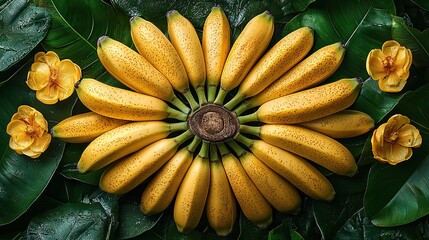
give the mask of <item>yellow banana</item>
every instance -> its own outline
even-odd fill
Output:
[[[215,6],[207,17],[204,24],[202,36],[202,48],[205,59],[207,78],[206,76],[207,94],[208,102],[213,102],[215,98],[216,93],[220,80],[223,68],[230,49],[230,24],[222,8]]]
[[[170,107],[163,101],[157,98],[139,93],[111,86],[90,78],[84,78],[77,83],[75,87],[78,97],[83,104],[92,111],[104,116],[119,119],[135,121],[158,120],[169,118],[174,118],[183,121],[187,119],[187,115]]]
[[[265,103],[259,107],[257,111],[249,115],[238,117],[241,124],[251,121],[259,121],[271,124],[287,124],[300,123],[313,120],[319,118],[341,111],[352,105],[356,99],[360,91],[361,83],[360,79],[352,78],[348,79],[343,79],[330,83],[278,98]]]
[[[311,129],[324,134],[333,138],[346,138],[355,137],[363,134],[368,132],[373,129],[375,125],[374,120],[370,116],[363,112],[355,110],[346,109],[334,114],[307,122],[302,123],[298,125]]]
[[[243,167],[258,189],[271,205],[280,212],[285,213],[297,213],[300,211],[301,203],[301,198],[296,188],[287,181],[281,176],[262,162],[251,153],[242,148],[234,141],[230,141],[229,144],[234,150],[238,156]]]
[[[331,201],[334,197],[335,191],[329,180],[314,167],[304,159],[296,155],[268,143],[262,140],[252,140],[240,134],[238,134],[235,139],[246,145],[256,157],[282,176],[297,188],[310,197],[317,200],[322,200]]]
[[[99,185],[100,189],[108,193],[115,194],[124,194],[132,190],[144,181],[163,166],[176,152],[180,144],[181,144],[192,136],[191,132],[187,131],[174,138],[168,138],[159,140],[145,147],[138,151],[124,157],[116,161],[107,167],[100,178]]]
[[[260,192],[247,174],[240,162],[233,154],[229,152],[223,144],[218,145],[221,155],[222,163],[234,194],[238,202],[243,213],[249,221],[261,228],[267,227],[272,221],[272,209],[269,203]]]
[[[227,58],[222,72],[219,92],[215,100],[215,104],[222,104],[227,93],[239,85],[250,70],[269,45],[274,32],[274,20],[272,15],[267,10],[265,12],[256,16],[249,21],[232,46]]]
[[[342,62],[345,53],[345,49],[341,43],[335,43],[319,49],[299,63],[270,85],[257,95],[243,102],[235,111],[239,115],[246,110],[260,105],[271,100],[308,88],[308,87],[316,85],[330,76],[335,72]]]
[[[97,170],[121,158],[146,146],[151,143],[166,137],[172,132],[181,130],[185,130],[187,127],[187,122],[175,123],[166,123],[162,121],[147,121],[143,122],[134,122],[123,125],[107,132],[99,136],[88,145],[83,152],[77,165],[80,172],[84,173],[84,172]]]
[[[177,194],[174,206],[173,215],[176,226],[179,232],[187,233],[194,229],[198,224],[202,216],[208,193],[210,178],[210,166],[207,151],[208,153],[208,143],[204,142],[199,154],[196,156],[188,170],[181,184]]]
[[[186,173],[193,160],[193,154],[200,141],[199,137],[194,137],[194,139],[190,145],[181,149],[165,164],[148,184],[145,189],[142,195],[141,200],[140,208],[143,213],[149,215],[160,213],[166,209],[173,200]]]
[[[122,125],[128,122],[128,121],[106,117],[93,112],[88,112],[69,117],[63,120],[51,128],[50,132],[53,137],[69,143],[85,143],[90,142],[102,134],[106,132]]]
[[[237,212],[235,198],[221,161],[217,153],[217,149],[215,144],[210,144],[210,182],[206,205],[206,213],[209,224],[216,232],[220,236],[225,236],[231,233],[236,219]]]
[[[357,172],[357,166],[354,157],[347,148],[337,141],[327,136],[312,130],[300,126],[288,125],[264,125],[259,127],[255,127],[242,125],[240,129],[241,132],[254,134],[266,142],[298,155],[314,162],[339,175],[352,176]]]
[[[171,10],[167,15],[168,32],[171,42],[177,51],[185,67],[189,81],[197,93],[200,105],[206,103],[205,90],[206,73],[204,56],[199,38],[195,29],[191,22],[180,14],[177,10]]]
[[[285,36],[278,42],[265,54],[263,56],[252,69],[240,85],[237,94],[225,106],[226,108],[231,109],[238,103],[244,99],[251,97],[259,93],[272,83],[305,57],[312,47],[314,40],[314,30],[308,27],[302,27]]]
[[[112,74],[119,81],[134,91],[156,97],[166,101],[170,102],[186,113],[190,110],[177,98],[168,79],[149,62],[137,52],[120,42],[106,36],[104,36],[99,38],[97,45],[97,53],[101,62],[108,72]]]

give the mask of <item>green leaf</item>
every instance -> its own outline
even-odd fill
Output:
[[[429,44],[427,40],[429,37],[429,28],[422,32],[417,29],[407,26],[403,18],[395,16],[392,16],[392,36],[394,40],[398,41],[401,45],[405,46],[411,50],[413,57],[413,64],[419,67],[422,66],[429,67]]]
[[[129,22],[129,18],[114,11],[111,5],[105,3],[101,0],[86,1],[84,0],[64,1],[58,0],[40,0],[39,5],[47,7],[52,17],[52,26],[46,38],[43,42],[44,49],[54,51],[59,55],[61,59],[70,59],[81,67],[83,77],[94,78],[106,83],[113,85],[120,85],[104,68],[97,56],[97,41],[99,37],[106,35],[131,47],[131,40]]]
[[[27,230],[27,238],[30,239],[105,239],[107,236],[106,231],[107,233],[109,222],[109,218],[100,203],[93,204],[77,203],[68,203],[48,211],[32,219]]]
[[[286,218],[281,224],[270,231],[268,235],[268,239],[271,240],[299,240],[304,239],[299,233],[295,231],[296,227],[293,223],[290,218]]]
[[[267,238],[268,233],[266,231],[261,229],[254,224],[249,221],[243,214],[244,213],[240,212],[239,223],[240,233],[239,240],[253,240],[263,239]]]
[[[427,11],[429,11],[429,2],[425,0],[409,0],[421,8]]]
[[[380,48],[385,41],[390,39],[391,22],[391,14],[395,14],[396,10],[393,1],[379,0],[347,1],[339,0],[327,0],[325,4],[318,8],[312,8],[305,11],[296,17],[287,24],[284,30],[284,35],[303,26],[311,26],[315,31],[315,42],[313,50],[315,50],[335,42],[341,42],[346,45],[346,53],[343,61],[340,67],[330,79],[335,80],[342,78],[358,77],[367,78],[368,75],[366,71],[365,64],[369,51],[375,48]]]
[[[0,72],[4,71],[25,57],[31,50],[35,48],[46,35],[50,25],[50,17],[48,13],[45,9],[30,5],[30,0],[2,0],[0,3]]]
[[[163,214],[159,214],[151,216],[144,215],[141,211],[137,202],[126,202],[119,204],[120,212],[119,225],[116,233],[115,238],[120,239],[126,239],[138,236],[152,229],[158,222],[161,218]]]

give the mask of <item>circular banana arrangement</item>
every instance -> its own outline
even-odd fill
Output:
[[[51,131],[54,137],[70,143],[89,143],[76,165],[81,173],[104,169],[99,185],[104,192],[123,195],[144,182],[145,188],[141,197],[141,211],[145,214],[161,213],[174,203],[174,220],[180,232],[187,233],[197,227],[204,213],[217,235],[225,236],[232,232],[239,208],[252,223],[264,229],[272,222],[274,210],[284,213],[298,214],[300,210],[302,193],[314,199],[329,201],[334,198],[335,190],[326,177],[316,168],[316,164],[336,174],[353,177],[358,168],[350,151],[335,139],[353,137],[366,133],[374,127],[374,121],[365,113],[349,109],[359,94],[361,83],[358,78],[345,78],[326,84],[319,84],[334,73],[342,62],[345,50],[341,43],[333,43],[309,54],[313,46],[314,30],[308,27],[297,29],[284,37],[267,51],[274,31],[274,18],[266,11],[249,21],[235,42],[231,45],[229,21],[221,8],[214,7],[204,23],[201,43],[193,25],[177,11],[170,11],[167,15],[169,39],[152,23],[140,17],[133,17],[130,21],[132,39],[137,51],[107,36],[101,36],[97,44],[97,52],[100,60],[109,73],[130,90],[110,86],[94,79],[84,78],[75,85],[79,100],[92,112],[72,116],[53,127]]]

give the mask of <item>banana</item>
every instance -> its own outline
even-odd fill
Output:
[[[254,17],[248,22],[232,46],[227,58],[222,72],[219,92],[214,102],[218,104],[222,105],[227,93],[239,85],[250,70],[269,45],[274,32],[274,20],[272,15],[267,10],[265,12]]]
[[[181,130],[185,130],[187,127],[187,122],[175,123],[166,123],[162,121],[148,121],[146,122],[134,122],[123,125],[107,132],[99,136],[88,145],[83,152],[77,165],[80,172],[84,173],[88,171],[94,171],[100,169],[117,160],[146,146],[151,143],[166,137],[172,132]]]
[[[53,137],[69,143],[85,143],[90,142],[102,134],[106,132],[122,125],[128,122],[128,121],[106,117],[93,112],[88,112],[69,117],[63,120],[51,128],[50,132]]]
[[[314,30],[308,27],[302,27],[292,32],[284,37],[278,42],[265,54],[263,56],[252,69],[240,85],[237,93],[225,106],[226,108],[231,109],[244,99],[251,97],[259,93],[272,83],[305,57],[312,47],[314,42]]]
[[[361,86],[361,80],[356,78],[347,78],[292,94],[281,97],[267,102],[261,105],[257,111],[251,114],[238,117],[241,124],[252,121],[259,121],[271,124],[289,124],[306,122],[338,112],[345,109],[353,104],[359,94]]]
[[[159,120],[169,118],[173,118],[184,121],[187,119],[187,115],[170,107],[163,101],[154,97],[131,91],[110,86],[91,78],[84,78],[78,82],[75,86],[78,97],[83,104],[92,111],[104,116],[119,119],[135,121]]]
[[[198,146],[201,140],[196,135],[190,145],[181,149],[165,164],[148,184],[142,194],[140,208],[143,213],[149,215],[160,213],[166,209],[173,200],[186,173],[193,160],[193,153]]]
[[[106,36],[103,36],[99,38],[97,45],[97,53],[100,60],[104,67],[119,81],[134,91],[159,98],[166,101],[170,102],[186,113],[190,111],[176,96],[168,79],[149,62],[137,52],[120,42]]]
[[[269,203],[260,192],[247,174],[240,162],[233,154],[229,152],[225,145],[221,144],[218,145],[221,155],[222,163],[232,189],[243,213],[247,219],[256,225],[261,228],[266,228],[272,221],[272,209]]]
[[[253,134],[259,137],[266,142],[298,155],[314,162],[339,175],[352,176],[356,173],[357,167],[355,160],[351,152],[347,148],[337,141],[327,136],[312,130],[300,126],[288,125],[264,125],[259,127],[247,126],[243,125],[239,128],[241,132]]]
[[[236,219],[237,211],[234,195],[222,164],[217,153],[217,149],[215,144],[210,144],[210,182],[206,205],[206,215],[209,223],[219,236],[225,236],[231,233]]]
[[[330,76],[335,72],[342,62],[345,53],[345,49],[341,43],[335,43],[319,49],[299,63],[270,85],[257,95],[243,102],[235,111],[239,115],[243,113],[246,110],[260,105],[271,100],[308,88],[308,87],[316,85]]]
[[[196,91],[200,105],[207,102],[205,95],[205,86],[206,76],[205,61],[201,44],[199,38],[195,29],[191,22],[180,14],[177,10],[172,10],[167,15],[168,34],[171,42],[177,51],[185,67],[189,81]]]
[[[296,214],[300,211],[301,203],[301,198],[295,187],[274,171],[262,162],[251,153],[245,150],[234,141],[227,142],[239,157],[241,163],[246,172],[258,189],[271,205],[280,212],[285,213],[292,213]]]
[[[215,6],[207,17],[204,24],[202,36],[202,48],[205,59],[206,69],[207,94],[208,102],[213,102],[215,98],[216,92],[219,85],[222,72],[224,65],[230,49],[230,24],[222,8]]]
[[[188,170],[181,184],[177,194],[174,206],[173,215],[178,231],[184,233],[188,233],[197,226],[202,216],[208,193],[210,178],[210,166],[208,158],[208,142],[203,142],[202,148],[197,156],[196,156]]]
[[[296,155],[268,143],[262,140],[252,140],[240,134],[238,134],[235,139],[247,146],[256,157],[287,180],[297,188],[310,197],[317,200],[331,201],[334,197],[335,191],[329,180],[314,167],[304,159]]]
[[[99,185],[100,189],[111,194],[124,194],[130,191],[140,184],[158,170],[176,153],[179,146],[181,144],[192,136],[192,134],[189,130],[176,137],[163,139],[157,141],[145,147],[138,151],[124,157],[116,161],[107,167],[100,178]]]
[[[373,129],[375,125],[374,119],[365,113],[360,111],[346,109],[334,114],[307,122],[302,123],[298,125],[300,125],[307,128],[324,134],[333,138],[349,138],[358,136],[366,133]]]

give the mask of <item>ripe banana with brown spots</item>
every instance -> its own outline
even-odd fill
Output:
[[[166,123],[162,121],[144,121],[142,122],[133,122],[117,127],[99,136],[88,145],[83,152],[77,165],[80,172],[94,171],[102,168],[115,161],[148,145],[149,144],[166,137],[172,132],[187,129],[187,122],[175,123]]]
[[[135,51],[122,43],[106,36],[104,36],[99,38],[97,45],[97,53],[101,62],[108,72],[112,74],[119,81],[134,91],[149,95],[170,102],[186,113],[190,110],[177,98],[169,81],[166,77],[153,66],[150,62]]]
[[[300,126],[290,125],[272,125],[269,124],[258,127],[241,125],[240,132],[249,133],[257,136],[266,142],[298,155],[314,162],[339,175],[352,176],[356,173],[357,167],[355,160],[351,152],[347,148],[337,141],[332,138],[312,130]]]
[[[328,179],[313,166],[304,159],[285,150],[268,143],[262,140],[251,140],[238,133],[236,140],[241,142],[249,148],[256,157],[282,176],[297,188],[310,197],[317,200],[331,201],[334,197],[335,191]]]
[[[139,150],[116,161],[107,167],[100,178],[99,185],[100,189],[108,193],[115,194],[124,194],[130,191],[136,187],[158,170],[176,153],[179,146],[181,144],[192,136],[191,132],[187,131],[174,138],[167,138],[159,140]]]
[[[174,205],[173,215],[178,231],[184,233],[188,233],[198,225],[203,213],[209,189],[210,177],[210,165],[208,157],[208,143],[204,141],[199,153],[194,159],[185,176],[181,184],[176,197]]]
[[[219,92],[215,100],[215,104],[222,104],[227,93],[239,85],[254,65],[259,58],[264,52],[268,46],[274,33],[274,21],[273,17],[269,12],[265,11],[265,12],[254,17],[248,22],[232,46],[227,58],[222,72]]]
[[[361,80],[354,78],[347,78],[299,92],[281,97],[267,102],[261,105],[255,113],[238,117],[241,124],[252,121],[259,121],[271,124],[292,124],[305,122],[327,116],[345,109],[353,104],[359,94],[361,86]]]
[[[187,171],[193,160],[193,154],[200,141],[199,137],[194,137],[192,143],[188,146],[181,149],[165,164],[148,184],[142,194],[140,208],[143,213],[149,215],[157,214],[167,209],[174,198]]]
[[[341,64],[345,54],[345,49],[341,43],[335,43],[321,48],[307,57],[266,88],[263,91],[243,102],[235,111],[238,115],[242,114],[245,110],[261,105],[266,102],[307,88],[318,84],[333,74]]]
[[[221,155],[222,163],[232,189],[236,198],[245,217],[254,224],[261,228],[266,228],[272,221],[272,208],[269,203],[264,197],[252,181],[239,161],[222,143],[218,145]]]
[[[93,112],[89,112],[85,113],[79,114],[66,118],[51,128],[50,132],[53,137],[69,143],[85,143],[90,142],[99,136],[108,131],[127,123],[129,121],[106,117]]]
[[[222,72],[226,59],[230,50],[230,35],[231,35],[229,22],[222,8],[215,6],[207,17],[204,24],[202,36],[202,47],[205,59],[207,77],[206,80],[208,102],[213,102],[216,96],[216,92],[219,85]]]
[[[373,129],[375,125],[374,120],[367,114],[361,111],[353,110],[346,109],[337,113],[324,117],[310,121],[299,124],[299,125],[304,127],[324,134],[333,138],[349,138],[358,136],[366,133]]]
[[[119,119],[134,121],[163,120],[161,119],[172,118],[184,121],[187,119],[187,115],[170,107],[165,102],[158,98],[115,87],[110,86],[94,79],[89,78],[85,78],[76,83],[75,87],[79,100],[88,108],[92,111],[104,116]]]
[[[302,27],[290,33],[284,37],[278,42],[265,54],[261,58],[244,79],[240,85],[237,93],[225,106],[226,108],[231,109],[243,100],[258,94],[273,82],[280,77],[296,64],[303,59],[312,48],[314,41],[314,30],[308,27]]]

